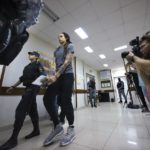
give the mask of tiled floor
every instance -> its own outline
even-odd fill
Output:
[[[140,109],[135,110],[124,108],[119,104],[115,103],[102,103],[97,108],[93,108],[89,107],[75,111],[75,120],[76,134],[76,138],[74,142],[68,146],[64,147],[59,147],[59,142],[57,142],[52,145],[47,147],[43,147],[42,144],[44,140],[47,136],[51,129],[51,124],[48,120],[40,122],[41,135],[30,140],[24,140],[24,136],[32,129],[30,125],[25,125],[20,133],[19,142],[18,146],[13,150],[72,150],[150,150],[150,115],[146,114],[142,114]],[[3,143],[8,137],[11,131],[6,131],[0,132],[0,143]],[[65,124],[63,128],[67,128],[67,124]]]

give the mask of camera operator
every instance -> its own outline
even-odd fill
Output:
[[[134,63],[136,67],[138,72],[142,78],[146,86],[149,87],[150,83],[150,35],[148,31],[142,38],[141,37],[139,48],[140,46],[140,51],[142,55],[142,58],[141,58],[137,56],[131,52],[129,52],[129,53],[126,57],[126,59],[130,62]]]

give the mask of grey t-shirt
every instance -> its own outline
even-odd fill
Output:
[[[70,53],[74,54],[74,46],[71,42],[70,45],[69,43],[66,50],[67,50],[66,55],[65,52],[64,47],[61,47],[61,46],[56,49],[54,53],[55,60],[56,66],[56,70],[57,72],[59,68],[63,65],[65,58],[68,53]],[[73,73],[72,63],[70,63],[66,68],[64,72],[62,73],[64,74],[69,73]]]

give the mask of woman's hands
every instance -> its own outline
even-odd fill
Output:
[[[57,77],[55,76],[46,76],[45,78],[41,80],[42,84],[44,85],[48,84],[49,85],[53,83],[57,80]]]

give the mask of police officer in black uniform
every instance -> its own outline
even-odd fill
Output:
[[[12,91],[15,87],[22,83],[26,87],[24,93],[20,102],[16,109],[16,110],[13,133],[12,134],[8,141],[0,147],[0,150],[7,150],[12,148],[16,146],[17,144],[17,140],[19,133],[21,129],[26,116],[27,115],[29,115],[33,124],[33,130],[29,135],[25,136],[25,139],[27,139],[31,138],[40,134],[39,127],[39,118],[37,108],[36,100],[36,96],[38,93],[40,89],[40,87],[41,86],[32,84],[33,81],[37,79],[40,75],[45,75],[44,69],[43,68],[40,62],[38,62],[38,58],[40,57],[39,53],[38,53],[34,51],[32,52],[28,52],[29,56],[29,60],[32,62],[25,66],[25,67],[23,71],[23,75],[22,75],[17,83],[10,87],[7,91],[8,93]]]

